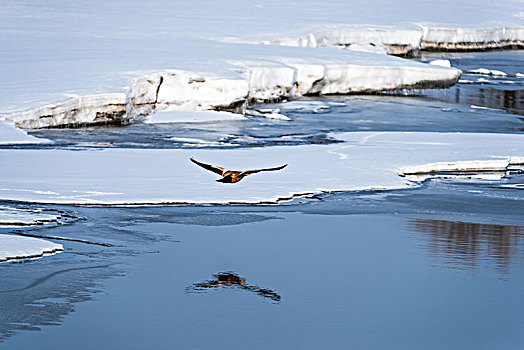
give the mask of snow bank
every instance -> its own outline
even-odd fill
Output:
[[[422,26],[423,34],[420,47],[423,50],[452,51],[469,51],[493,49],[524,48],[524,27],[508,27],[486,28],[443,28]]]
[[[78,126],[104,124],[126,124],[126,95],[122,93],[92,95],[77,97],[65,102],[46,106],[32,110],[18,113],[14,113],[5,115],[8,119],[15,122],[18,127],[27,129],[36,128]]]
[[[511,164],[524,159],[524,135],[443,133],[358,132],[329,134],[344,142],[327,145],[284,146],[261,148],[212,150],[208,149],[134,150],[113,149],[76,151],[60,150],[0,150],[0,160],[6,167],[0,168],[1,187],[0,199],[32,202],[94,205],[204,203],[222,204],[227,203],[272,203],[299,195],[335,191],[409,188],[413,183],[398,175],[399,171],[430,163],[452,163],[468,161],[483,161],[479,163],[469,163],[469,171],[485,171],[484,161],[497,161],[504,165],[510,160]],[[190,156],[198,160],[237,170],[276,166],[288,163],[283,171],[254,174],[235,184],[224,184],[214,181],[218,176],[197,166],[189,161]],[[425,166],[424,171],[430,171],[438,168]],[[439,165],[438,170],[446,169]],[[36,176],[39,182],[32,181]]]
[[[349,28],[339,28],[312,33],[296,38],[288,38],[263,41],[259,44],[310,47],[342,46],[351,50],[371,52],[396,55],[412,56],[416,54],[422,38],[422,32],[418,30],[359,28],[351,27]]]
[[[128,89],[128,117],[133,118],[137,116],[146,116],[151,114],[155,111],[182,111],[220,109],[226,109],[243,112],[244,105],[249,91],[248,82],[242,79],[228,79],[219,77],[205,76],[201,74],[182,71],[171,71],[142,77],[134,80]]]
[[[34,238],[10,235],[0,234],[0,262],[4,262],[10,260],[14,260],[38,258],[47,255],[51,255],[61,251],[63,251],[63,245],[54,243],[40,239]]]
[[[472,51],[492,49],[507,49],[524,48],[524,27],[464,28],[457,24],[456,26],[438,27],[423,25],[413,29],[386,29],[351,27],[347,28],[340,26],[327,30],[307,34],[300,37],[260,41],[259,44],[310,47],[341,46],[352,50],[385,53],[392,55],[413,57],[418,55],[419,50],[434,51]]]
[[[0,117],[0,145],[23,144],[30,144],[51,143],[52,141],[45,139],[36,137],[29,135],[24,131],[20,129],[16,128],[15,123],[4,119]]]
[[[23,128],[35,128],[65,126],[78,126],[109,123],[114,124],[126,124],[161,111],[193,111],[214,110],[244,113],[248,102],[269,102],[295,98],[305,95],[362,93],[409,88],[425,88],[448,87],[456,83],[461,73],[458,69],[435,66],[388,56],[361,52],[352,52],[325,47],[314,52],[299,50],[301,58],[293,58],[287,53],[281,57],[262,58],[224,63],[229,73],[223,75],[204,73],[194,73],[183,71],[171,71],[142,76],[132,81],[125,94],[119,93],[95,95],[79,97],[67,102],[20,113],[10,114],[5,116]]]

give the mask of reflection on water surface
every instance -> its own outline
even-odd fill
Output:
[[[262,297],[271,299],[274,302],[280,302],[281,296],[272,290],[250,285],[245,283],[245,279],[232,272],[220,272],[213,275],[213,278],[207,281],[193,284],[193,285],[186,288],[186,293],[204,293],[211,289],[226,288],[233,288],[241,290],[245,290],[256,294]]]
[[[482,263],[493,264],[500,273],[507,273],[511,263],[514,259],[523,258],[524,234],[524,227],[490,224],[424,219],[409,220],[407,225],[412,230],[427,234],[428,242],[427,246],[433,256],[443,259],[446,263],[457,268],[474,267]]]

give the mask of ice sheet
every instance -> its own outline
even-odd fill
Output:
[[[331,191],[408,188],[414,184],[396,174],[402,168],[440,162],[507,160],[511,157],[524,157],[524,135],[440,133],[417,133],[387,132],[381,133],[359,132],[330,135],[346,142],[328,145],[312,145],[224,150],[185,149],[181,150],[130,150],[114,149],[77,151],[55,150],[0,150],[0,161],[7,166],[0,169],[0,199],[52,203],[103,204],[206,203],[256,203],[273,202],[301,194]],[[189,157],[194,157],[198,160],[236,170],[240,170],[289,164],[283,171],[252,174],[236,184],[223,184],[215,181],[219,176],[203,169],[190,162]]]

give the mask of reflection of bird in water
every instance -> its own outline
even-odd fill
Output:
[[[256,173],[266,171],[275,171],[280,170],[287,166],[287,164],[277,167],[273,168],[255,169],[242,171],[238,171],[228,170],[222,167],[216,166],[211,165],[200,162],[192,158],[190,158],[191,161],[207,170],[211,171],[222,176],[222,178],[215,181],[226,183],[233,183],[237,182],[241,180],[246,176]]]
[[[213,275],[214,278],[207,281],[206,282],[196,283],[191,286],[186,288],[186,292],[191,293],[195,293],[204,292],[210,289],[216,288],[227,287],[237,288],[255,293],[263,297],[268,298],[276,302],[280,302],[281,296],[274,291],[256,286],[252,286],[245,283],[245,279],[231,272],[221,272]]]

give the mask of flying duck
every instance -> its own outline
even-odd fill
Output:
[[[241,180],[246,176],[252,174],[264,171],[276,171],[284,168],[288,165],[286,164],[278,167],[261,169],[257,169],[241,171],[228,170],[222,167],[206,164],[198,161],[193,158],[190,158],[191,161],[207,170],[211,171],[222,176],[222,178],[215,181],[226,183],[235,183]]]

